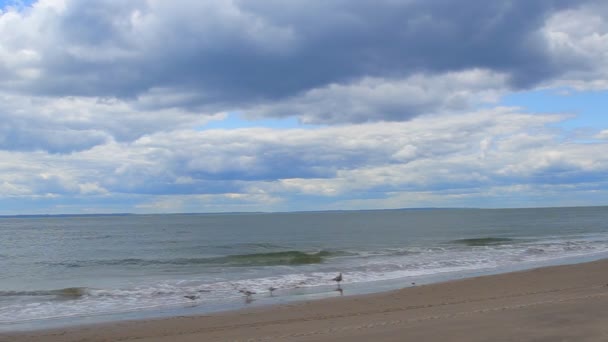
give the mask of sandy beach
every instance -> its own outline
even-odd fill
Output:
[[[410,287],[395,291],[370,295],[350,296],[314,301],[302,302],[209,315],[123,322],[0,335],[0,341],[179,341],[436,341],[608,341],[608,260],[589,263],[542,268],[526,271],[467,279],[423,286]]]

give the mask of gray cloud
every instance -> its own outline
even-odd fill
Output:
[[[446,113],[469,110],[482,104],[495,103],[508,87],[507,76],[483,70],[468,70],[463,72],[449,73],[432,76],[414,75],[404,79],[389,80],[385,79],[367,78],[355,83],[345,85],[333,84],[326,87],[310,90],[301,95],[282,100],[256,106],[244,112],[249,116],[256,118],[269,116],[274,117],[297,116],[305,123],[324,124],[377,121],[400,121],[424,114]]]
[[[0,72],[8,76],[0,84],[22,92],[56,96],[103,96],[135,99],[160,89],[195,95],[149,105],[204,109],[208,112],[245,108],[302,95],[314,89],[324,89],[335,84],[346,86],[369,77],[393,82],[419,73],[431,75],[482,68],[507,76],[511,87],[527,87],[558,76],[562,71],[560,63],[554,63],[551,49],[541,30],[547,19],[559,10],[574,8],[587,1],[563,0],[517,1],[502,2],[473,0],[455,2],[442,0],[424,1],[351,1],[335,0],[312,3],[308,1],[132,1],[124,2],[67,0],[62,6],[38,6],[23,14],[4,14],[3,19],[0,54],[6,57]]]

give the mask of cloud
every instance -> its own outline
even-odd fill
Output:
[[[596,136],[597,139],[603,139],[608,140],[608,129],[604,129],[606,130],[603,130],[599,133]]]
[[[549,17],[541,31],[549,45],[549,50],[554,64],[563,70],[561,75],[551,82],[546,82],[550,86],[559,86],[573,88],[579,90],[603,90],[608,89],[608,55],[606,47],[608,43],[608,24],[605,19],[608,15],[608,5],[603,2],[597,2],[579,8],[566,10],[558,12]]]
[[[375,121],[404,121],[423,114],[446,113],[469,110],[480,105],[497,102],[501,95],[508,88],[506,76],[483,70],[475,69],[432,76],[418,74],[402,79],[392,80],[377,78],[365,78],[357,82],[345,85],[335,84],[305,92],[301,95],[284,100],[261,105],[245,111],[246,115],[253,117],[276,117],[297,116],[303,123],[326,124]]]
[[[84,150],[113,141],[133,141],[146,134],[183,128],[194,128],[202,126],[211,121],[225,118],[225,113],[212,113],[205,115],[177,109],[143,110],[130,103],[113,98],[107,99],[80,97],[34,97],[4,93],[0,93],[0,150],[31,151],[41,150],[56,153],[67,153]]]
[[[499,108],[475,112],[421,117],[405,123],[370,123],[310,129],[284,129],[254,128],[230,130],[182,130],[156,133],[142,137],[133,142],[111,142],[64,156],[42,152],[4,152],[0,168],[3,178],[4,197],[61,196],[141,196],[146,199],[133,208],[139,211],[175,210],[196,211],[196,207],[218,210],[221,203],[228,211],[248,208],[252,210],[287,208],[300,198],[324,198],[328,205],[338,205],[348,200],[378,197],[378,203],[397,194],[404,196],[425,193],[446,194],[447,198],[482,198],[492,189],[522,186],[537,189],[543,186],[554,189],[568,185],[574,188],[559,191],[577,191],[592,184],[599,190],[606,188],[602,177],[608,170],[608,157],[602,157],[607,147],[605,142],[584,143],[569,140],[550,126],[566,117],[555,115],[536,115],[521,113],[513,108]],[[177,201],[170,206],[173,195]]]
[[[329,122],[408,119],[430,108],[427,98],[409,103],[378,95],[381,89],[416,93],[418,85],[408,86],[408,82],[420,79],[423,84],[480,70],[501,77],[501,87],[528,88],[562,76],[587,61],[572,57],[568,63],[562,61],[558,34],[561,17],[575,23],[565,28],[584,24],[585,15],[568,14],[588,10],[580,5],[591,1],[543,0],[530,2],[446,1],[349,1],[335,0],[312,3],[308,1],[178,1],[140,0],[124,2],[102,1],[44,0],[22,11],[8,10],[0,18],[0,88],[23,94],[58,97],[68,96],[122,99],[137,102],[148,109],[179,108],[205,113],[235,110],[252,110],[253,115],[286,116],[325,100],[335,93],[340,98],[320,111],[332,111],[330,120],[321,120],[322,113],[302,114],[303,120]],[[450,98],[459,98],[461,92],[479,92],[479,82],[465,83],[463,90],[447,87],[437,92]],[[602,38],[581,43],[588,50],[601,51]],[[336,114],[344,103],[355,113]],[[440,101],[449,107],[463,105],[448,102]],[[355,97],[364,92],[362,100]],[[564,71],[566,64],[574,65]]]
[[[491,1],[474,0],[286,1],[234,0],[172,1],[152,0],[114,1],[40,0],[29,6],[22,4],[0,10],[0,201],[9,208],[13,201],[40,201],[59,208],[122,208],[111,200],[137,211],[251,210],[396,205],[400,203],[485,203],[502,196],[516,204],[519,191],[535,199],[547,194],[564,199],[566,193],[606,193],[606,131],[600,128],[568,135],[554,125],[566,116],[527,113],[525,108],[499,108],[501,97],[513,91],[558,87],[564,91],[608,90],[607,6],[599,0]],[[251,120],[290,117],[319,126],[297,129],[273,128],[207,129],[208,122],[237,116]]]

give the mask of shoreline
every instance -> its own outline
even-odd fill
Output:
[[[250,309],[271,307],[301,302],[324,300],[344,296],[352,297],[356,296],[380,294],[412,287],[412,283],[421,286],[486,276],[497,275],[561,265],[572,265],[608,259],[608,252],[601,252],[592,254],[555,259],[541,260],[530,263],[523,263],[505,267],[476,269],[453,272],[438,273],[400,278],[392,278],[367,282],[346,283],[341,287],[343,291],[337,292],[335,285],[329,286],[324,286],[325,290],[319,291],[318,287],[309,288],[305,287],[288,289],[288,292],[272,296],[260,294],[250,299],[242,297],[223,302],[210,302],[186,304],[172,307],[161,307],[156,309],[138,310],[92,315],[78,315],[20,321],[12,323],[0,323],[0,335],[12,333],[44,331],[76,328],[84,326],[103,325],[121,322],[170,319],[176,317],[183,317],[202,316],[241,311]]]
[[[591,340],[608,339],[608,318],[603,315],[608,307],[608,258],[603,260],[567,265],[551,266],[520,271],[468,278],[377,293],[291,302],[202,315],[112,322],[12,333],[0,333],[0,341],[48,341],[57,342],[82,340],[93,341],[111,340],[170,341],[276,340],[363,341],[375,339],[383,341],[399,341],[405,336],[418,336],[423,340],[445,339],[452,341],[514,340],[541,339],[553,336],[555,340]]]

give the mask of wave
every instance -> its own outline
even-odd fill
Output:
[[[215,259],[216,263],[217,262],[241,266],[263,266],[286,265],[296,265],[315,264],[322,263],[326,257],[332,256],[332,253],[327,251],[322,251],[315,253],[307,253],[299,251],[286,251],[284,252],[276,252],[234,255]]]
[[[79,298],[83,296],[88,294],[88,289],[84,287],[70,287],[68,288],[57,289],[51,290],[43,290],[21,291],[0,291],[0,297],[14,297],[37,296],[54,296],[58,298],[71,299]]]
[[[461,239],[450,241],[453,243],[460,244],[468,246],[493,246],[507,244],[511,244],[517,241],[511,238],[489,237],[485,237],[483,238],[475,238]]]
[[[271,266],[294,265],[318,264],[325,261],[328,257],[349,255],[349,253],[337,251],[321,251],[312,253],[294,250],[295,251],[289,251],[262,253],[244,254],[231,255],[220,257],[194,258],[159,259],[142,259],[136,258],[101,260],[91,260],[56,263],[51,264],[67,267],[110,266],[143,266],[166,265],[184,266],[195,265],[222,266],[242,267],[247,266]]]
[[[217,246],[218,248],[227,249],[240,249],[244,248],[259,249],[286,249],[285,247],[280,245],[269,243],[236,243],[238,244],[234,244]]]

